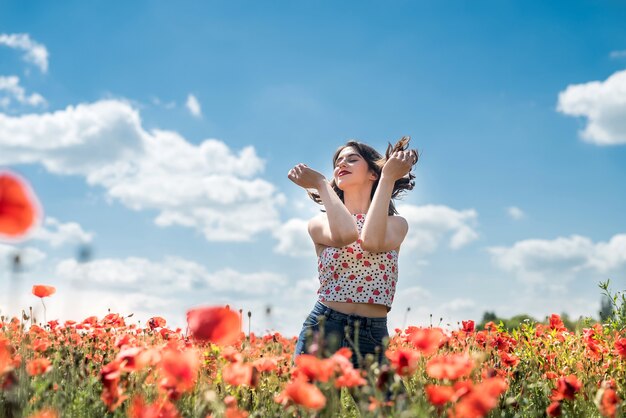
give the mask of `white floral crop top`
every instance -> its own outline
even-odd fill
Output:
[[[385,305],[390,312],[395,292],[398,275],[398,255],[395,250],[378,253],[371,253],[363,250],[361,246],[361,239],[341,248],[326,247],[318,258],[318,266],[320,285],[318,292],[320,302],[331,301],[354,303],[372,303]],[[365,214],[353,214],[356,218],[357,227],[360,235],[365,219]]]

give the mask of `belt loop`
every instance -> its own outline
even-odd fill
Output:
[[[372,323],[372,319],[368,317],[366,321],[366,324],[367,328],[370,328]]]

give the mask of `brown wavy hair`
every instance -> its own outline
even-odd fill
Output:
[[[353,140],[347,142],[336,150],[333,157],[333,169],[341,151],[347,147],[352,147],[367,163],[369,167],[377,176],[371,191],[370,199],[372,199],[377,188],[382,171],[383,166],[393,153],[397,151],[407,151],[410,139],[410,136],[404,136],[393,146],[389,143],[384,157],[372,147],[366,144]],[[412,190],[415,184],[414,180],[415,176],[412,172],[412,167],[408,175],[396,180],[389,205],[388,214],[393,215],[399,214],[394,204],[393,200],[408,190]],[[343,203],[344,199],[343,191],[337,186],[333,177],[330,184]],[[319,204],[324,205],[318,192],[307,191],[309,197]],[[419,154],[416,149],[411,149],[416,158],[416,164],[419,158]]]

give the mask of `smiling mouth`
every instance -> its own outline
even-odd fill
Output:
[[[347,174],[349,174],[351,173],[346,171],[342,171],[338,173],[338,177],[340,177]]]

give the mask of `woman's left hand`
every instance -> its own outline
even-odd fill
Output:
[[[411,168],[417,161],[417,156],[415,150],[409,150],[405,151],[397,151],[391,154],[382,169],[382,175],[395,181],[404,177],[410,172]]]

